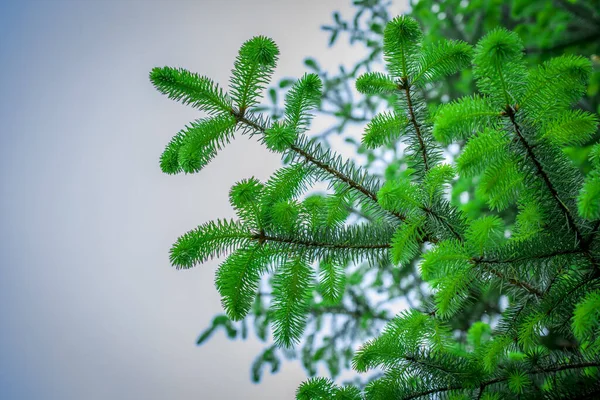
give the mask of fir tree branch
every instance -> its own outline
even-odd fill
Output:
[[[349,177],[336,170],[330,166],[323,162],[317,159],[307,152],[300,148],[294,145],[293,144],[290,148],[295,152],[300,155],[304,158],[309,162],[333,176],[349,185],[351,187],[357,190],[367,197],[376,202],[378,201],[377,195],[369,190],[359,183],[354,181]],[[407,218],[406,217],[398,213],[393,212],[391,213],[403,221]]]
[[[515,278],[510,278],[498,270],[491,267],[485,265],[485,260],[473,258],[472,257],[471,261],[474,265],[479,266],[487,272],[488,272],[511,285],[518,287],[539,298],[543,297],[543,293],[538,289],[526,282],[521,281]],[[477,278],[473,276],[469,281],[469,285]],[[436,309],[429,313],[431,315],[435,315],[438,310]]]
[[[430,368],[432,368],[442,372],[446,374],[447,375],[454,376],[457,372],[444,367],[444,366],[431,363],[429,363],[425,361],[414,356],[404,355],[406,356],[402,356],[403,359],[412,363]]]
[[[584,253],[584,250],[560,250],[551,253],[539,255],[512,258],[510,259],[502,260],[478,258],[473,258],[472,261],[476,264],[510,264],[518,262],[533,260],[539,260],[553,258],[558,256]],[[543,292],[530,285],[527,283],[519,281],[513,278],[508,280],[514,285],[521,287],[540,298],[544,297],[550,289],[551,283]],[[506,278],[503,275],[503,274],[492,268],[487,270],[502,279]]]
[[[569,225],[574,231],[579,248],[581,248],[595,270],[600,274],[600,269],[596,260],[589,250],[589,244],[591,244],[591,240],[587,242],[583,239],[583,235],[575,222],[575,220],[571,212],[565,204],[560,198],[557,191],[543,167],[533,151],[533,147],[529,144],[522,134],[521,129],[515,118],[516,112],[511,106],[507,106],[505,112],[508,116],[519,140],[526,150],[528,156],[535,166],[537,174],[540,176],[553,198],[567,219]],[[589,237],[593,240],[593,235]]]
[[[430,168],[425,145],[422,134],[421,130],[421,126],[416,119],[412,99],[410,92],[411,87],[406,77],[402,77],[399,89],[404,90],[405,95],[407,100],[407,105],[409,113],[410,120],[415,130],[416,135],[419,143],[424,164],[424,171],[427,172]]]
[[[291,145],[290,149],[301,156],[307,161],[355,189],[374,202],[378,204],[378,196],[367,188],[336,169],[316,158],[296,145]],[[256,131],[264,134],[267,128],[247,118],[239,112],[231,109],[231,113],[235,116],[238,121],[247,125]],[[462,237],[445,218],[429,208],[421,206],[421,209],[444,224],[458,240],[463,241]],[[396,211],[388,211],[402,222],[406,222],[406,216]],[[427,233],[423,239],[432,243],[436,243],[438,239]],[[413,112],[412,115],[416,129],[420,129]],[[424,143],[422,148],[424,161],[426,158]],[[422,140],[419,132],[419,140]]]
[[[498,76],[500,80],[504,95],[507,106],[508,104],[509,106],[510,102],[508,95],[508,88],[505,81],[503,74],[502,68],[499,68],[498,66],[497,70]]]
[[[365,136],[372,135],[371,145],[393,144],[400,135],[408,133],[408,166],[414,171],[405,176],[391,169],[385,175],[387,182],[402,181],[387,192],[379,174],[371,174],[305,134],[314,108],[333,113],[319,105],[323,99],[340,111],[340,131],[346,122],[370,119],[378,107],[368,99],[361,105],[364,117],[356,116],[344,106],[354,104],[348,80],[356,76],[358,66],[348,75],[343,69],[335,88],[323,87],[318,74],[306,74],[286,95],[283,118],[272,123],[253,110],[272,73],[279,52],[272,39],[257,37],[245,43],[235,64],[229,96],[208,78],[169,68],[155,69],[150,77],[161,92],[215,115],[212,125],[193,136],[178,132],[160,166],[167,173],[198,171],[231,138],[236,127],[249,136],[258,135],[270,150],[279,152],[299,170],[290,175],[278,174],[265,184],[247,180],[229,197],[240,221],[207,223],[179,238],[170,255],[176,268],[186,268],[220,254],[232,253],[219,268],[216,283],[229,319],[239,320],[253,310],[260,333],[272,322],[277,343],[290,347],[302,338],[309,317],[316,327],[302,353],[304,366],[325,360],[334,377],[355,341],[375,332],[383,322],[388,322],[380,337],[369,342],[355,369],[361,371],[379,367],[386,372],[379,384],[363,388],[366,396],[415,398],[461,395],[480,399],[496,391],[527,395],[541,390],[538,378],[568,375],[575,379],[556,382],[557,395],[583,393],[568,386],[593,377],[579,368],[600,367],[600,361],[586,341],[597,339],[596,291],[600,277],[597,234],[600,226],[596,209],[583,211],[574,189],[579,180],[553,149],[533,140],[549,138],[556,146],[586,142],[597,127],[597,118],[569,111],[539,125],[539,132],[530,132],[552,112],[572,105],[583,90],[590,63],[583,58],[566,57],[540,67],[537,75],[529,75],[521,61],[523,45],[516,34],[497,28],[477,48],[473,71],[481,92],[489,97],[468,99],[438,115],[442,125],[431,128],[419,87],[459,68],[460,61],[444,57],[456,50],[451,44],[422,50],[422,34],[416,21],[403,15],[385,27],[383,53],[390,75],[368,72],[356,88],[401,101],[391,118],[374,118]],[[496,159],[515,149],[519,159],[497,164],[479,183],[491,209],[501,211],[513,204],[519,194],[525,198],[518,202],[517,236],[504,241],[502,234],[512,214],[470,219],[471,209],[452,205],[443,193],[456,172],[443,170],[441,149],[435,141],[461,140],[485,127],[497,134],[486,148],[479,142],[470,143],[471,153],[463,152],[464,176],[477,175]],[[487,298],[456,319],[466,302],[483,292],[494,302],[508,290],[511,305],[502,314],[498,328],[479,320],[481,307],[486,308]],[[413,310],[395,322],[381,305],[421,288],[421,276],[435,292],[421,295],[424,311]],[[332,381],[321,378],[304,386],[300,399],[316,393],[323,398],[360,398],[359,389],[338,388]],[[270,309],[257,297],[261,274],[276,265]],[[323,314],[331,317],[333,332],[314,358],[313,340],[320,335]],[[328,183],[336,195],[298,197],[315,182]],[[388,255],[399,268],[368,269]],[[372,223],[342,224],[353,219],[346,210],[363,217]],[[368,301],[370,290],[388,296],[373,305]],[[368,261],[346,277],[345,265]],[[549,352],[530,354],[531,346],[542,344]],[[272,353],[260,359],[262,364],[280,362]],[[503,176],[517,175],[520,165],[527,175],[504,181]],[[586,205],[597,193],[583,189]],[[367,272],[377,274],[374,282],[361,281]],[[318,280],[310,262],[320,262]],[[516,348],[525,361],[506,353]],[[547,221],[558,208],[559,222]],[[565,71],[573,76],[556,86]],[[348,343],[342,355],[336,340]],[[237,327],[223,325],[234,338]],[[572,347],[567,354],[562,343],[566,338]],[[593,301],[582,304],[591,288]],[[465,43],[456,54],[467,57]],[[504,117],[503,129],[492,116]],[[582,317],[573,318],[573,302]],[[461,345],[461,352],[444,352]],[[522,113],[527,114],[529,123],[521,121]],[[288,358],[297,352],[280,353]],[[480,17],[475,29],[483,28]]]
[[[300,246],[335,249],[362,249],[366,250],[373,249],[388,249],[392,247],[389,243],[381,244],[364,244],[366,245],[339,243],[332,243],[315,241],[296,239],[298,238],[286,238],[269,235],[262,231],[251,236],[251,239],[258,241],[259,243],[270,242],[268,241]]]
[[[513,285],[521,288],[525,290],[539,298],[543,296],[542,292],[526,282],[522,282],[515,278],[510,278],[506,277],[503,273],[493,268],[484,267],[485,270],[491,273],[499,278],[508,282]]]
[[[378,201],[378,196],[359,183],[354,181],[349,177],[317,159],[302,149],[294,145],[293,144],[290,148],[308,161],[327,172],[338,179],[346,183],[372,200],[377,203]],[[432,216],[446,226],[458,240],[464,240],[462,237],[445,218],[429,208],[420,205],[420,209]],[[423,239],[432,243],[436,243],[439,240],[427,232]],[[396,211],[388,211],[403,222],[406,222],[406,216]]]
[[[310,154],[297,146],[291,144],[290,149],[301,156],[309,162],[328,173],[332,176],[347,184],[354,189],[361,193],[366,197],[376,203],[378,202],[377,194],[372,192],[358,182],[356,182],[346,175],[314,157]],[[240,113],[232,109],[232,113],[238,121],[247,125],[253,129],[264,134],[266,130],[265,126],[260,125],[255,122],[250,120]],[[407,217],[397,212],[389,211],[392,215],[404,222]]]
[[[440,215],[434,211],[427,207],[421,207],[421,209],[427,213],[447,227],[455,238],[461,242],[464,242],[464,237],[454,229],[454,227],[448,222],[446,218]]]
[[[549,316],[562,302],[582,287],[594,280],[593,276],[589,278],[591,279],[584,279],[566,293],[559,298],[545,313],[545,315]]]
[[[504,260],[493,259],[475,258],[474,261],[480,262],[488,264],[508,264],[518,262],[533,260],[538,260],[550,258],[563,255],[580,254],[585,252],[582,250],[573,250],[557,250],[557,251],[545,254],[529,256],[517,257],[511,258]]]
[[[347,206],[344,208],[352,214],[356,215],[356,216],[364,219],[370,222],[373,222],[373,217],[370,216],[359,210],[354,207],[348,206]]]
[[[581,245],[583,241],[583,238],[581,233],[575,222],[574,218],[571,212],[559,197],[558,192],[550,180],[550,179],[540,162],[534,153],[532,147],[523,136],[521,129],[515,118],[515,110],[508,105],[505,111],[509,118],[519,140],[526,150],[528,156],[534,165],[537,173],[543,181],[553,198],[556,202],[563,213],[566,217],[570,227],[574,230],[576,236],[577,242]]]
[[[530,375],[553,373],[573,369],[581,369],[591,367],[600,367],[600,362],[581,362],[583,363],[568,364],[545,368],[541,368],[529,371],[526,373]],[[432,389],[413,394],[404,398],[403,400],[407,400],[416,399],[428,395],[456,390],[466,390],[472,388],[468,386],[454,385]],[[487,386],[499,383],[505,382],[510,378],[506,377],[496,378],[482,382],[479,387],[480,391],[480,395],[484,391]]]
[[[463,389],[463,387],[459,385],[451,385],[453,386],[448,386],[440,388],[436,388],[416,393],[413,394],[403,398],[403,400],[408,400],[415,399],[432,394],[454,390],[458,390]]]

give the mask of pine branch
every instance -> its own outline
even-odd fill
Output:
[[[584,181],[559,153],[562,146],[582,145],[596,134],[598,119],[594,114],[570,109],[584,92],[592,69],[591,60],[569,55],[543,63],[537,70],[529,72],[523,59],[523,45],[518,35],[501,28],[492,31],[474,48],[473,71],[482,97],[470,97],[441,107],[432,126],[419,91],[429,83],[464,68],[471,58],[471,46],[462,42],[447,42],[422,48],[422,32],[414,19],[401,15],[385,25],[383,53],[389,75],[369,71],[357,80],[357,90],[396,102],[393,112],[376,113],[376,102],[366,98],[363,117],[370,119],[362,143],[368,148],[395,145],[399,137],[406,141],[405,164],[385,171],[386,183],[303,134],[322,98],[341,110],[344,123],[357,119],[345,107],[354,103],[347,79],[358,75],[359,68],[342,74],[332,90],[325,74],[306,74],[292,85],[274,123],[254,109],[274,70],[279,51],[272,39],[257,36],[242,45],[232,73],[229,95],[208,78],[168,67],[154,69],[150,77],[159,92],[214,115],[176,133],[161,157],[161,167],[166,173],[198,172],[231,140],[236,127],[242,134],[258,135],[268,149],[281,153],[290,165],[277,171],[265,184],[252,177],[234,184],[229,199],[240,220],[208,222],[178,238],[169,255],[175,268],[187,268],[227,253],[215,280],[225,312],[201,337],[202,341],[222,325],[230,337],[246,337],[245,317],[251,312],[259,338],[264,339],[271,324],[277,346],[291,347],[309,334],[300,356],[311,374],[316,373],[315,362],[326,361],[333,377],[350,357],[354,341],[376,331],[366,324],[387,322],[382,333],[361,346],[351,364],[359,372],[380,368],[385,372],[363,388],[366,398],[444,398],[459,393],[477,399],[509,390],[519,396],[542,390],[534,376],[600,366],[597,340],[600,268],[598,254],[600,145],[593,146],[589,157],[594,168]],[[359,387],[338,387],[330,379],[317,378],[300,385],[297,398],[362,398]],[[389,320],[381,305],[417,289],[425,311],[412,308]],[[569,384],[592,381],[595,370],[558,374],[557,395],[571,394]],[[509,304],[494,328],[481,321],[482,308],[495,306],[499,295],[508,296]],[[443,163],[440,144],[469,139],[456,167]],[[446,196],[449,183],[456,192],[474,193],[485,200],[489,209],[474,210],[481,199],[454,207]],[[275,351],[261,355],[256,368],[298,355],[297,350]],[[332,332],[315,354],[315,340],[321,340],[323,314],[332,315]],[[274,273],[268,284],[273,289],[266,305],[258,293],[264,273]],[[334,194],[302,196],[317,182],[328,183]],[[350,211],[364,216],[369,223],[347,224]],[[368,301],[371,290],[388,297],[372,306]],[[477,296],[483,299],[466,313],[462,309]],[[433,296],[421,292],[424,281],[434,290]],[[571,347],[569,353],[559,350],[566,340]],[[515,203],[518,212],[514,226],[512,219]],[[552,219],[557,209],[564,219]]]
[[[577,285],[572,288],[567,292],[561,295],[561,297],[555,301],[553,305],[545,312],[545,315],[549,316],[561,303],[575,292],[587,284],[589,284],[595,279],[599,279],[596,277],[590,275],[589,279],[582,279]]]
[[[424,171],[427,172],[430,168],[429,162],[421,129],[421,125],[417,122],[414,110],[413,103],[411,96],[410,90],[411,86],[409,82],[407,77],[402,77],[401,82],[399,86],[400,89],[404,90],[405,95],[406,97],[408,110],[411,123],[415,129],[415,133],[419,142],[421,153],[423,159],[424,167]]]
[[[378,244],[355,244],[339,243],[303,240],[296,238],[286,238],[269,235],[262,231],[251,236],[251,239],[258,241],[259,243],[270,242],[274,242],[288,244],[298,246],[331,249],[344,249],[351,250],[349,249],[362,250],[385,249],[391,248],[390,243]]]
[[[547,259],[551,259],[558,256],[580,254],[585,252],[582,250],[558,250],[551,253],[531,256],[516,257],[503,260],[493,259],[486,259],[481,257],[472,259],[472,262],[477,265],[486,264],[512,264],[527,261]],[[520,287],[539,298],[543,298],[549,291],[551,283],[543,292],[538,289],[525,282],[522,282],[511,277],[508,281],[513,285]],[[503,274],[493,268],[487,270],[502,279],[506,278]]]
[[[591,367],[600,367],[600,362],[582,362],[584,363],[571,364],[567,364],[559,366],[537,369],[526,372],[528,375],[545,374],[558,372],[573,369],[579,369]],[[471,389],[471,386],[455,385],[437,388],[436,388],[425,391],[419,392],[403,398],[403,400],[410,400],[433,394],[447,392],[455,390],[464,390]],[[510,378],[506,377],[496,378],[482,382],[479,387],[482,393],[486,387],[497,383],[505,382]]]
[[[231,100],[210,78],[193,73],[181,68],[177,68],[166,67],[160,68],[156,67],[151,70],[150,79],[157,90],[166,95],[171,99],[190,105],[210,114],[226,114],[231,107]]]
[[[369,199],[376,203],[378,202],[378,196],[363,185],[324,162],[315,157],[311,154],[295,144],[290,144],[289,149],[302,157],[307,161],[356,190]],[[429,168],[425,145],[422,136],[421,127],[416,119],[408,86],[406,86],[407,96],[411,118],[411,122],[415,128],[421,145],[422,155],[427,171]],[[234,110],[230,110],[237,120],[237,121],[245,124],[255,131],[263,134],[267,131],[266,127],[246,117],[246,115]],[[456,239],[462,240],[461,236],[445,218],[429,208],[425,207],[421,207],[422,210],[446,226]],[[406,216],[393,210],[389,212],[404,223],[406,220]],[[423,238],[435,243],[438,240],[427,232]]]
[[[359,182],[355,181],[346,175],[324,162],[316,158],[312,155],[296,145],[292,144],[289,149],[296,153],[315,166],[331,175],[333,177],[345,183],[352,188],[356,190],[369,199],[376,203],[378,202],[377,194],[368,189]],[[267,128],[249,119],[245,116],[232,110],[232,113],[236,118],[240,122],[247,125],[255,131],[264,134]],[[390,213],[400,220],[405,221],[406,217],[399,213],[393,211]]]
[[[583,250],[558,250],[550,253],[538,255],[517,257],[505,259],[486,259],[482,258],[478,259],[473,259],[479,262],[490,264],[509,264],[532,260],[537,260],[553,258],[558,256],[574,254],[580,254],[584,252]]]
[[[553,198],[567,219],[570,228],[574,230],[578,244],[582,244],[583,240],[582,234],[576,224],[571,212],[560,198],[556,189],[533,151],[532,147],[523,136],[521,129],[515,118],[515,111],[512,107],[508,106],[505,111],[508,116],[516,134],[520,142],[524,147],[530,160],[534,164],[537,173],[543,181]]]
[[[519,287],[534,295],[539,298],[543,296],[542,292],[531,285],[525,282],[520,281],[514,278],[509,278],[499,271],[493,268],[484,267],[486,270],[499,278],[504,281],[506,281],[512,285]]]
[[[376,202],[378,202],[377,195],[369,190],[359,183],[352,180],[351,178],[336,170],[332,167],[321,161],[317,159],[302,149],[292,144],[291,150],[302,156],[304,158],[309,162],[315,165],[341,181],[346,183],[351,187],[357,190],[367,197]],[[404,221],[406,217],[402,215],[397,213],[392,213],[401,220]]]
[[[424,206],[422,208],[423,212],[424,211],[435,219],[442,223],[451,233],[456,239],[462,242],[464,241],[464,239],[463,235],[459,233],[445,217],[435,212],[429,208]]]

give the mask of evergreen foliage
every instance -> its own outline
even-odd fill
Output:
[[[308,73],[294,83],[286,96],[283,117],[274,122],[253,110],[275,67],[278,51],[272,40],[261,36],[244,43],[232,71],[230,94],[225,94],[207,78],[179,69],[155,68],[149,77],[160,92],[210,114],[175,135],[160,159],[164,173],[197,172],[237,133],[258,136],[271,151],[279,152],[288,163],[264,183],[252,178],[234,184],[229,196],[239,220],[209,222],[181,236],[171,249],[171,263],[178,268],[190,268],[213,257],[226,256],[215,277],[226,315],[217,317],[198,341],[202,342],[221,325],[233,337],[239,320],[245,333],[247,316],[251,314],[259,337],[263,340],[270,325],[276,346],[267,349],[252,368],[256,378],[267,362],[275,372],[279,367],[275,349],[296,346],[312,323],[321,324],[323,314],[346,315],[345,323],[363,332],[363,345],[352,356],[352,342],[341,355],[332,345],[336,338],[307,335],[301,361],[313,376],[316,362],[325,361],[334,378],[339,371],[340,358],[350,362],[357,373],[369,374],[364,384],[340,386],[328,378],[310,378],[297,389],[298,399],[460,399],[595,398],[600,392],[600,237],[600,144],[590,152],[591,171],[584,177],[564,153],[565,146],[589,142],[597,128],[598,116],[571,108],[586,91],[591,71],[589,60],[575,56],[560,56],[531,69],[525,64],[520,36],[505,29],[493,29],[474,48],[459,40],[424,45],[422,32],[416,20],[400,15],[383,28],[383,52],[388,74],[369,72],[356,79],[357,90],[369,96],[390,95],[390,109],[375,116],[366,127],[362,143],[371,148],[404,144],[407,170],[387,174],[385,181],[306,136],[312,110],[319,106],[323,84],[318,75]],[[367,270],[389,273],[395,283],[414,264],[419,271],[412,279],[430,290],[424,300],[392,318],[369,308],[358,289]],[[440,106],[431,116],[420,88],[471,66],[479,93]],[[475,219],[448,200],[457,176],[473,179],[490,212]],[[507,304],[495,319],[470,320],[464,336],[454,325],[470,307],[503,295]],[[465,145],[454,166],[443,162],[443,145],[457,142]],[[328,194],[308,193],[317,181],[329,184]],[[273,291],[264,295],[259,289],[263,283]]]

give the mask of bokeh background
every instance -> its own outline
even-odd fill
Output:
[[[205,74],[226,86],[233,60],[241,43],[256,34],[269,35],[280,45],[281,55],[275,80],[285,76],[300,76],[304,71],[302,60],[311,54],[325,67],[334,67],[357,56],[344,44],[328,50],[328,36],[318,28],[329,20],[334,8],[348,14],[350,1],[290,0],[180,1],[70,0],[5,0],[0,3],[0,164],[1,169],[0,280],[0,399],[290,399],[305,375],[298,363],[284,363],[282,373],[267,376],[259,386],[249,380],[250,363],[264,345],[253,340],[229,342],[221,332],[204,346],[195,347],[196,336],[222,308],[213,283],[217,260],[188,271],[174,271],[168,262],[168,250],[178,235],[210,219],[234,216],[226,198],[232,182],[252,176],[264,180],[281,164],[277,155],[269,153],[255,142],[241,137],[229,146],[199,175],[166,176],[160,172],[157,159],[171,136],[199,114],[166,98],[152,88],[147,75],[152,66],[180,66]],[[391,5],[395,14],[407,9],[403,0]]]

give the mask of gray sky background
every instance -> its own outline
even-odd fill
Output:
[[[175,238],[199,224],[218,217],[234,217],[226,196],[233,182],[253,175],[264,181],[279,166],[279,157],[243,137],[230,144],[201,174],[169,176],[160,173],[157,159],[171,136],[200,114],[157,93],[147,79],[152,66],[181,66],[210,76],[225,87],[239,45],[258,33],[274,38],[282,51],[276,77],[302,75],[302,58],[311,54],[331,69],[356,57],[345,45],[327,50],[327,36],[318,27],[330,21],[332,9],[351,16],[350,1],[265,1],[192,1],[42,0],[0,2],[0,167],[1,174],[0,279],[0,399],[289,399],[305,376],[298,363],[285,363],[282,372],[273,376],[267,373],[262,384],[253,386],[249,378],[250,363],[264,346],[255,340],[230,342],[220,332],[205,346],[195,347],[196,336],[222,308],[213,281],[217,260],[188,271],[177,271],[169,266],[168,251]]]

